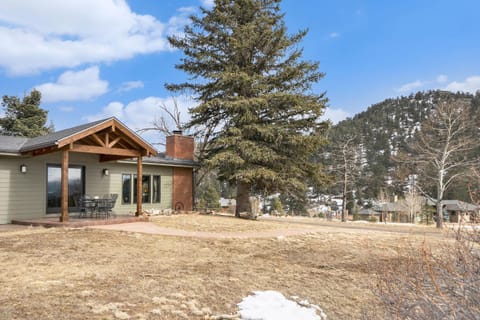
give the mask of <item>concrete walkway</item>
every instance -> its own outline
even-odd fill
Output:
[[[142,233],[184,237],[205,238],[226,239],[237,238],[235,239],[258,238],[263,238],[298,235],[315,232],[315,230],[311,228],[286,229],[251,232],[212,232],[190,231],[162,227],[150,222],[137,222],[135,223],[127,223],[112,225],[94,226],[88,227],[93,229],[112,230]]]
[[[0,224],[0,232],[8,232],[12,231],[23,230],[31,227],[27,226],[18,225],[8,224]]]

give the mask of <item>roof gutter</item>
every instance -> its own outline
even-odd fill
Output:
[[[0,156],[10,156],[19,157],[23,155],[20,153],[14,153],[0,152]]]
[[[143,165],[155,166],[168,167],[173,167],[192,168],[200,166],[197,164],[190,164],[162,163],[154,162],[156,163],[143,161]],[[136,164],[136,161],[122,160],[117,160],[116,163],[127,164]]]

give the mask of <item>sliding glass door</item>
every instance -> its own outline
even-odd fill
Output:
[[[61,206],[61,166],[56,164],[47,164],[47,213],[56,213],[60,212]],[[85,170],[84,166],[75,166],[69,166],[68,175],[68,199],[69,211],[73,211],[77,209],[77,199],[84,193],[85,187]]]

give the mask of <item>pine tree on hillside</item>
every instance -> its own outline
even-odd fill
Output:
[[[45,127],[48,111],[40,108],[41,98],[41,93],[35,89],[30,94],[25,96],[22,100],[15,96],[3,96],[2,106],[5,110],[5,116],[0,119],[0,134],[4,135],[13,136],[35,137],[38,136],[45,135],[53,131],[53,126]]]
[[[311,157],[324,141],[324,134],[328,124],[319,120],[323,113],[327,100],[324,93],[314,93],[311,86],[324,76],[318,69],[318,63],[301,61],[302,51],[298,46],[308,31],[301,31],[292,35],[288,35],[279,6],[280,0],[216,0],[213,8],[209,10],[202,8],[202,16],[191,16],[191,24],[186,26],[183,35],[168,38],[172,46],[183,51],[184,57],[176,67],[192,76],[188,82],[176,84],[168,84],[167,88],[174,92],[191,91],[198,102],[198,106],[192,109],[190,127],[202,126],[216,129],[211,137],[210,147],[201,161],[218,169],[220,178],[237,185],[237,216],[241,212],[251,212],[249,197],[252,192],[279,192],[300,197],[305,195],[307,181],[322,182],[319,165],[311,162]]]
[[[466,101],[471,105],[473,110],[472,114],[476,114],[480,104],[480,93],[473,95],[466,93],[455,93],[439,90],[435,91],[419,92],[410,95],[386,100],[371,106],[367,110],[339,123],[331,129],[334,135],[338,133],[357,135],[363,150],[361,155],[365,164],[362,168],[360,176],[355,187],[355,194],[362,193],[363,197],[369,199],[375,199],[381,190],[401,197],[408,181],[408,170],[404,167],[405,163],[396,161],[396,155],[405,151],[410,141],[414,140],[417,133],[422,128],[423,124],[439,104],[449,101]],[[465,201],[470,201],[466,188],[467,182],[458,179],[447,192],[446,196],[450,199],[457,199]],[[480,144],[475,152],[477,158],[480,153]],[[424,191],[434,192],[434,185],[428,190]]]

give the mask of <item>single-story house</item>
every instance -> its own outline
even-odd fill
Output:
[[[382,203],[374,206],[372,209],[378,213],[380,222],[386,222],[382,219],[385,219],[389,222],[405,222],[406,211],[406,207],[404,207],[402,203],[394,202],[385,202],[387,203]]]
[[[75,199],[84,194],[94,195],[119,194],[114,209],[115,214],[139,214],[148,209],[169,209],[189,211],[193,209],[193,168],[197,165],[194,161],[194,142],[192,137],[176,132],[167,138],[165,153],[160,153],[151,145],[117,119],[113,117],[33,138],[6,136],[0,136],[0,224],[8,224],[14,219],[34,219],[58,215],[61,221],[68,221],[69,213],[79,211]]]
[[[455,223],[460,221],[467,222],[476,220],[479,215],[480,210],[480,206],[458,200],[442,200],[442,206],[444,210],[444,220],[446,221]],[[387,221],[394,222],[413,222],[409,212],[412,205],[410,205],[404,200],[400,200],[395,202],[389,202],[378,205],[373,208],[376,212],[386,214]],[[422,197],[420,200],[421,205],[414,205],[418,212],[414,214],[418,214],[421,209],[421,206],[425,205],[435,207],[435,202]]]
[[[378,212],[368,208],[362,208],[364,209],[360,209],[357,213],[358,217],[358,220],[365,220],[367,221],[373,218],[376,218],[380,220],[380,215],[382,215]]]
[[[442,200],[442,206],[443,210],[444,220],[456,223],[461,221],[466,222],[472,222],[477,221],[479,216],[480,210],[480,206],[462,201],[458,200]],[[428,199],[427,204],[433,207],[436,205],[436,202]]]

